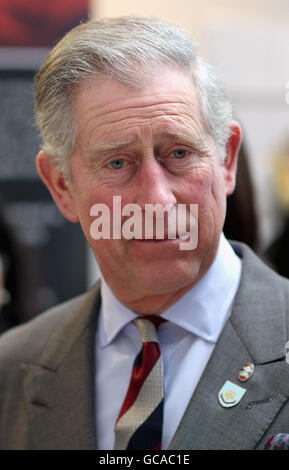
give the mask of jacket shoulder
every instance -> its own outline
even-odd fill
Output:
[[[271,266],[263,259],[254,252],[245,244],[240,242],[230,241],[233,248],[237,255],[241,258],[247,274],[252,277],[251,281],[257,285],[267,283],[277,283],[278,287],[286,293],[289,293],[289,279],[282,276],[277,273],[272,266]]]
[[[24,324],[13,328],[4,333],[0,337],[0,373],[19,362],[35,363],[41,355],[50,338],[58,333],[67,331],[67,327],[70,323],[78,320],[77,317],[81,316],[83,310],[87,310],[87,306],[92,304],[98,290],[95,288],[86,293],[69,300],[46,311]]]

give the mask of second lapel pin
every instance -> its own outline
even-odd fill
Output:
[[[248,380],[252,375],[254,371],[254,365],[251,363],[248,363],[244,364],[239,373],[238,378],[241,382]]]

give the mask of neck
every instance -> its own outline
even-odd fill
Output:
[[[172,305],[179,299],[195,285],[195,283],[192,283],[177,291],[173,293],[163,294],[151,296],[146,296],[142,298],[138,299],[134,301],[123,300],[119,298],[119,300],[131,310],[141,315],[159,315],[166,310]]]
[[[214,260],[216,255],[216,251],[213,256],[208,259],[199,266],[198,272],[195,272],[191,279],[183,285],[178,285],[173,289],[169,289],[165,292],[156,292],[152,295],[151,292],[152,288],[147,291],[136,289],[140,286],[134,286],[133,281],[120,286],[113,283],[108,279],[104,278],[110,289],[116,298],[129,309],[140,315],[159,315],[175,303],[201,280],[208,271]]]

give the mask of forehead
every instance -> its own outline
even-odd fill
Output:
[[[192,78],[188,74],[175,70],[164,69],[159,72],[146,79],[142,87],[136,89],[120,83],[109,77],[91,79],[80,86],[74,102],[74,111],[77,127],[77,139],[80,141],[84,140],[88,146],[91,140],[106,140],[121,136],[130,140],[132,136],[139,138],[142,133],[155,134],[159,133],[163,134],[167,131],[171,134],[175,129],[192,131],[192,126],[198,135],[207,127],[201,111],[200,97]]]

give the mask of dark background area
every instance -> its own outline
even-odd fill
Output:
[[[33,71],[0,71],[0,101],[1,105],[0,122],[0,198],[3,216],[12,238],[17,256],[17,268],[15,273],[18,283],[17,296],[22,298],[17,307],[18,311],[13,313],[16,323],[29,319],[49,307],[83,292],[87,286],[87,263],[86,244],[79,225],[67,222],[58,210],[49,193],[37,174],[35,160],[40,144],[40,139],[34,122],[33,99]]]
[[[36,0],[0,0],[0,258],[4,268],[4,299],[0,294],[0,333],[6,329],[28,320],[48,308],[83,292],[87,287],[87,252],[85,239],[78,224],[72,224],[66,221],[58,210],[49,193],[37,174],[35,163],[35,158],[40,148],[40,138],[34,122],[33,87],[33,79],[35,72],[56,42],[70,29],[88,19],[89,9],[89,0],[51,0],[47,3]]]
[[[0,0],[0,46],[7,46],[32,47],[50,47],[54,45],[56,41],[62,38],[64,34],[82,21],[88,18],[89,0],[50,0],[46,2],[39,0]]]

